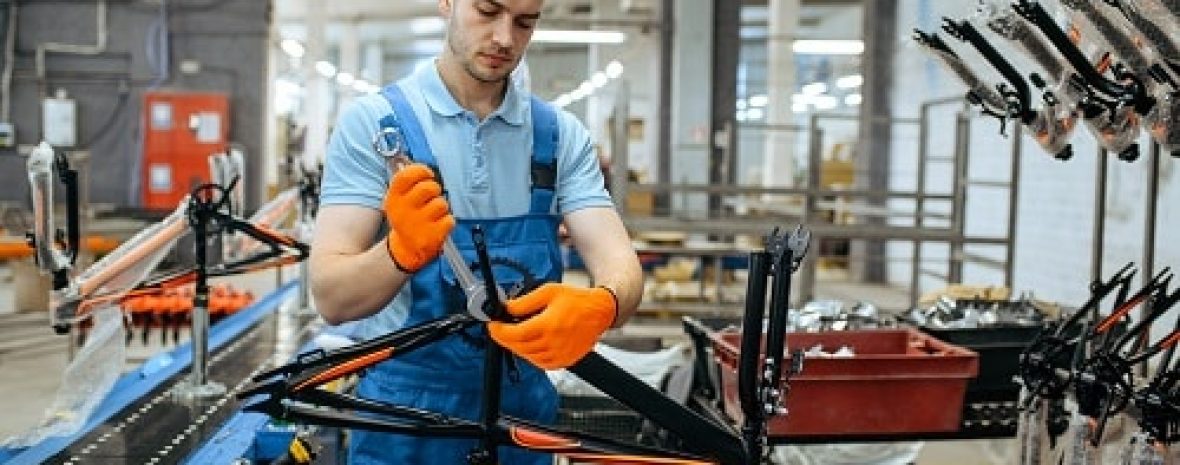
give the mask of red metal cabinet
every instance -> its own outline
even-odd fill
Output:
[[[143,154],[140,174],[142,208],[154,210],[174,210],[179,201],[195,187],[210,180],[208,157],[227,150],[229,127],[229,97],[223,93],[210,93],[157,91],[145,93],[143,103]]]

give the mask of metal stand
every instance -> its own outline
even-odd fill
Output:
[[[310,296],[310,285],[309,281],[310,275],[310,266],[308,260],[300,261],[298,295],[298,309],[302,312],[306,312],[313,311]]]
[[[197,189],[190,198],[188,210],[190,226],[193,231],[195,247],[196,276],[193,311],[191,317],[191,344],[193,352],[190,380],[180,384],[172,391],[175,397],[185,399],[201,399],[221,396],[228,391],[225,385],[208,379],[208,332],[209,328],[208,309],[209,298],[208,275],[206,256],[206,243],[211,214],[215,212],[222,201],[209,198],[210,192],[217,186],[204,186]]]
[[[1102,279],[1102,259],[1104,248],[1105,216],[1107,192],[1108,167],[1107,162],[1107,152],[1104,148],[1098,151],[1097,162],[1095,198],[1095,212],[1093,230],[1092,257],[1091,266],[1091,281],[1097,281]]]
[[[1154,265],[1156,246],[1156,226],[1158,213],[1159,181],[1159,171],[1161,152],[1161,147],[1158,142],[1153,141],[1150,146],[1147,169],[1148,187],[1145,194],[1146,198],[1144,237],[1143,262],[1141,266],[1144,282],[1151,279],[1155,272]],[[1151,333],[1151,325],[1147,325],[1144,329],[1142,335],[1136,343],[1135,350],[1137,352],[1142,350],[1148,346]],[[1150,372],[1147,359],[1136,367],[1137,375],[1146,375]],[[1146,318],[1149,307],[1142,307],[1140,318]]]

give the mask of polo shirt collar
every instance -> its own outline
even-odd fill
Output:
[[[419,67],[417,72],[424,98],[430,109],[440,116],[449,117],[457,116],[465,111],[457,102],[443,82],[436,63],[432,61],[428,65]],[[520,89],[516,77],[512,76],[509,81],[505,95],[501,105],[490,116],[499,118],[508,124],[518,126],[524,124],[524,114],[528,109],[524,101],[528,94]]]

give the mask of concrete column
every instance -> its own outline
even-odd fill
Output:
[[[657,98],[655,120],[658,127],[656,151],[656,158],[651,167],[657,183],[666,183],[670,181],[670,168],[672,157],[672,121],[673,54],[676,34],[675,0],[660,0],[660,31],[659,35]],[[655,206],[658,211],[666,211],[669,206],[667,195],[656,195]]]
[[[306,122],[306,129],[303,152],[303,168],[308,171],[316,170],[318,165],[323,159],[327,144],[329,121],[330,81],[316,72],[314,64],[318,61],[327,59],[327,46],[324,32],[326,15],[325,6],[326,0],[307,0],[308,13],[306,22],[307,34],[303,64],[307,85],[306,101],[304,102],[302,121]]]
[[[741,3],[728,0],[714,0],[712,20],[713,48],[711,48],[712,56],[710,147],[709,175],[711,184],[733,184],[736,179],[737,141],[736,112],[738,60],[740,53],[740,17]],[[708,205],[710,216],[720,211],[721,205],[721,196],[710,194]]]
[[[767,40],[767,89],[768,103],[765,109],[766,123],[771,126],[792,124],[794,120],[791,97],[795,92],[796,71],[795,58],[792,48],[798,26],[800,0],[769,0],[769,34]],[[794,132],[783,130],[768,129],[765,134],[765,148],[762,170],[762,185],[769,187],[791,187],[797,171],[793,149],[796,136]]]
[[[671,166],[657,168],[657,172],[666,173],[667,177],[663,181],[674,183],[685,181],[697,183],[709,182],[706,171],[701,169],[709,160],[710,100],[701,97],[712,93],[712,63],[709,52],[713,47],[713,16],[714,2],[710,0],[676,0],[673,5],[676,31],[673,37],[672,82],[671,108],[675,109],[671,116]],[[695,210],[704,209],[705,205],[693,206],[683,205],[682,195],[674,195],[669,199],[672,210],[687,206]]]
[[[863,39],[865,44],[865,52],[862,64],[864,82],[862,90],[863,100],[860,117],[857,155],[855,159],[858,187],[876,190],[886,190],[889,186],[889,169],[891,158],[891,125],[888,120],[892,115],[892,103],[891,98],[893,66],[897,40],[897,0],[875,0],[864,3]],[[887,245],[880,241],[853,241],[851,249],[853,266],[864,264],[862,269],[853,269],[854,276],[859,275],[864,282],[887,283],[887,264],[884,260]],[[887,200],[869,198],[869,203],[884,206]],[[868,221],[883,224],[885,220],[873,218]]]
[[[262,196],[256,197],[263,200],[252,207],[265,202],[278,190],[279,177],[278,170],[278,157],[276,143],[277,133],[275,109],[275,85],[265,85],[266,94],[262,103],[263,129],[264,136],[261,145],[261,167],[263,182],[257,188],[265,189]],[[288,59],[285,53],[276,50],[274,44],[278,44],[281,39],[277,28],[272,26],[278,22],[275,9],[271,8],[269,12],[270,16],[268,24],[272,25],[269,29],[267,44],[267,66],[265,72],[265,83],[274,83],[277,76],[278,61]]]
[[[585,117],[584,122],[593,139],[600,141],[606,137],[607,119],[610,115],[613,100],[604,89],[596,89],[594,93],[585,99]],[[602,70],[605,66],[604,57],[609,55],[609,51],[603,50],[605,46],[598,44],[589,44],[587,48],[587,73],[580,77],[584,80],[590,80],[595,72]],[[601,14],[600,8],[595,8],[596,13]]]

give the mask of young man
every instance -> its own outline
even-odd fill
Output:
[[[329,144],[311,262],[313,290],[318,311],[331,323],[359,320],[362,336],[369,337],[451,313],[466,311],[451,268],[438,258],[443,241],[449,235],[471,260],[471,226],[483,226],[493,261],[514,263],[515,276],[496,267],[497,279],[531,276],[548,283],[507,303],[508,312],[528,319],[516,324],[490,323],[477,331],[449,338],[369,369],[358,388],[360,395],[474,419],[479,415],[483,352],[489,336],[520,358],[504,372],[502,405],[506,414],[541,422],[555,420],[557,396],[541,369],[567,367],[581,358],[608,327],[622,325],[635,310],[642,292],[642,271],[622,224],[605,191],[603,179],[586,129],[572,116],[526,94],[509,79],[526,48],[541,11],[543,0],[439,0],[439,8],[448,25],[445,50],[433,61],[377,94],[360,98],[340,118]],[[350,464],[401,463],[462,464],[474,440],[434,439],[354,431],[350,443]],[[562,269],[556,228],[563,220],[593,279],[593,288],[559,284]],[[371,143],[382,127],[395,127],[404,134],[415,163],[392,174]],[[549,456],[501,448],[502,464],[548,464]]]

